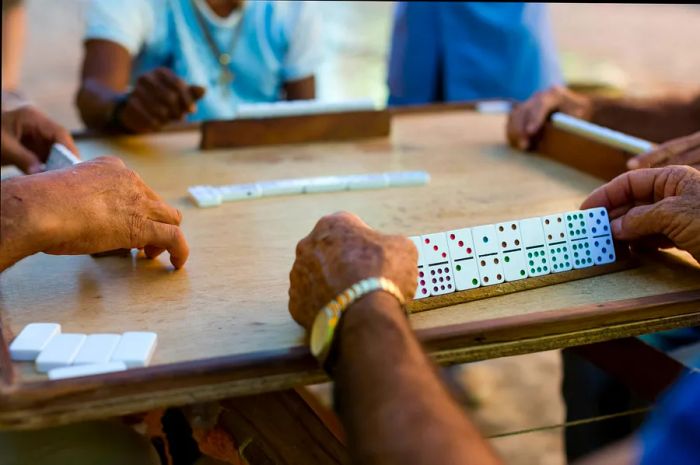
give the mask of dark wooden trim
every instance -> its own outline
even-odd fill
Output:
[[[40,381],[19,386],[11,393],[0,393],[0,428],[28,428],[131,413],[165,406],[184,405],[192,403],[276,390],[323,381],[327,378],[304,346],[285,351],[272,351],[181,362],[97,376],[80,380]],[[565,347],[684,326],[700,325],[700,290],[695,290],[591,305],[519,316],[419,330],[417,334],[429,353],[440,363],[446,364]]]
[[[125,137],[133,137],[137,136],[146,137],[161,134],[186,132],[199,130],[201,123],[197,122],[183,122],[179,123],[174,123],[167,125],[155,132],[144,133],[140,134],[119,132],[112,130],[98,130],[82,128],[82,129],[71,131],[72,137],[77,141],[99,139]]]
[[[602,275],[633,268],[639,264],[638,260],[631,255],[628,244],[615,241],[616,259],[615,263],[557,273],[489,286],[480,287],[473,289],[411,301],[407,307],[411,314],[432,309],[450,306],[468,302],[547,286]]]
[[[221,148],[244,147],[302,143],[325,141],[344,141],[369,138],[384,137],[389,135],[391,126],[391,115],[387,110],[378,111],[370,110],[320,114],[248,119],[237,119],[225,121],[207,121],[202,124],[200,149],[205,150]]]
[[[586,173],[607,181],[627,171],[626,161],[634,155],[629,153],[557,128],[548,122],[544,127],[534,149],[537,154],[552,159]]]
[[[653,401],[682,375],[687,370],[681,363],[662,352],[636,338],[623,338],[614,340],[579,346],[568,349],[591,362],[618,380],[644,399]]]

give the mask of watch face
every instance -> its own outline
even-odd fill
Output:
[[[325,307],[317,314],[312,327],[310,341],[310,348],[313,355],[318,358],[321,354],[329,348],[337,321],[337,316],[329,308]]]

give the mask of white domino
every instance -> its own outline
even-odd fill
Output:
[[[480,285],[480,278],[477,265],[472,236],[470,227],[457,230],[449,231],[446,234],[456,290],[465,290],[475,288]]]
[[[264,118],[318,114],[357,111],[367,111],[376,109],[374,102],[370,99],[361,99],[333,102],[323,101],[315,99],[310,99],[306,100],[282,101],[271,103],[240,104],[237,109],[237,118]]]
[[[482,101],[476,103],[476,111],[480,113],[489,114],[505,114],[510,112],[512,108],[512,103],[508,101],[496,100],[489,101]]]
[[[306,193],[318,193],[342,191],[347,189],[347,181],[346,177],[338,176],[325,176],[323,177],[318,177],[306,179],[303,192]]]
[[[523,251],[523,246],[519,223],[515,221],[496,224],[497,237],[501,255],[504,273],[504,277],[506,281],[513,281],[528,278],[526,258]]]
[[[648,141],[616,131],[588,122],[560,112],[557,112],[552,115],[551,119],[554,126],[567,131],[602,143],[617,148],[636,154],[648,152],[654,148],[654,144]]]
[[[388,187],[404,187],[421,186],[430,183],[430,175],[424,171],[405,171],[403,172],[390,172],[384,173],[388,181]]]
[[[473,241],[477,257],[477,266],[479,271],[481,286],[488,286],[501,283],[505,281],[502,259],[499,249],[495,225],[485,225],[472,228],[472,233]]]
[[[584,212],[580,211],[565,212],[564,218],[566,223],[567,233],[571,249],[572,261],[574,269],[580,269],[593,266],[594,264],[589,236],[588,224],[585,218]]]
[[[419,299],[429,297],[430,293],[427,284],[427,280],[424,256],[422,249],[422,242],[420,237],[416,236],[408,237],[414,244],[418,253],[418,259],[417,264],[418,268],[417,287],[414,295],[414,299]]]
[[[54,323],[32,323],[25,326],[18,336],[12,342],[9,347],[11,359],[15,361],[34,361],[42,350],[46,347],[50,340],[61,332],[61,325]]]
[[[387,174],[380,174],[351,175],[346,177],[347,185],[347,190],[355,190],[378,189],[389,187],[389,180]]]
[[[264,197],[278,196],[300,194],[304,193],[305,179],[283,179],[279,180],[265,181],[257,184],[261,187],[261,195]]]
[[[111,361],[124,362],[128,368],[137,367],[143,367],[149,364],[155,349],[157,340],[157,333],[149,332],[124,332],[116,349],[112,355]]]
[[[35,361],[37,370],[41,372],[46,372],[55,368],[71,365],[86,339],[86,334],[62,333],[53,337],[46,346],[39,354]]]
[[[127,366],[122,362],[109,362],[105,363],[84,365],[77,365],[51,369],[48,372],[48,379],[53,380],[89,376],[101,374],[123,371],[127,369]]]
[[[121,338],[119,334],[89,334],[73,362],[74,365],[99,364],[103,364],[109,362]]]
[[[258,198],[262,196],[263,191],[260,185],[252,183],[253,184],[244,184],[223,186],[218,188],[219,195],[220,195],[223,202],[235,201]]]
[[[595,265],[601,265],[614,262],[616,258],[609,218],[605,208],[593,208],[583,212],[588,225],[589,235],[589,239],[591,246],[592,258]]]
[[[49,156],[46,163],[46,170],[52,170],[65,168],[80,163],[80,159],[66,147],[58,142],[52,145]]]
[[[545,235],[545,239],[547,246],[547,251],[549,256],[551,272],[556,273],[566,271],[573,269],[573,254],[567,233],[567,225],[565,221],[565,213],[543,216],[542,223]]]
[[[541,218],[535,217],[524,219],[519,221],[522,240],[523,241],[525,258],[527,263],[528,276],[532,277],[545,275],[550,273],[550,260],[546,245],[544,230],[542,224]]]
[[[197,205],[198,207],[203,208],[211,207],[221,205],[222,201],[222,197],[218,189],[208,186],[191,186],[188,190],[190,196]]]
[[[455,287],[454,278],[450,263],[449,250],[445,233],[434,233],[420,236],[423,253],[423,257],[425,264],[425,271],[426,283],[431,296],[447,294],[455,291]]]

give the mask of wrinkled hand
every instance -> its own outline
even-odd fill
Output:
[[[37,109],[31,106],[24,106],[17,109],[2,113],[2,135],[1,152],[3,165],[13,164],[27,174],[33,174],[42,171],[42,165],[48,157],[51,147],[55,143],[61,143],[78,156],[78,151],[70,134],[66,129],[51,120]]]
[[[139,133],[154,131],[171,122],[180,120],[190,113],[196,111],[196,102],[204,95],[205,90],[202,86],[188,85],[170,70],[161,67],[140,76],[137,80],[133,90],[129,95],[126,102],[119,112],[117,117],[121,125],[130,131]]]
[[[181,214],[178,210],[164,203],[160,197],[148,187],[136,173],[126,167],[120,159],[113,157],[103,157],[71,167],[53,171],[26,178],[34,181],[34,186],[27,185],[39,206],[32,216],[41,223],[48,239],[42,251],[46,253],[60,255],[92,254],[122,248],[143,248],[148,258],[155,258],[165,250],[169,251],[171,264],[176,268],[181,268],[187,260],[189,253],[188,245],[180,228]]]
[[[358,217],[349,213],[343,212],[323,217],[308,236],[300,241],[296,250],[296,259],[290,274],[289,305],[290,314],[301,325],[309,330],[319,310],[339,294],[362,279],[373,277],[384,277],[391,280],[399,287],[406,299],[411,299],[415,293],[417,278],[417,252],[412,242],[405,237],[383,234],[370,228]]]
[[[525,102],[516,106],[510,114],[507,124],[507,139],[512,147],[522,150],[528,150],[532,148],[534,138],[542,128],[551,113],[559,111],[581,119],[590,119],[591,110],[591,100],[585,96],[576,93],[562,86],[555,86],[544,91],[539,92]]]
[[[637,240],[661,236],[675,246],[688,252],[700,263],[700,171],[687,166],[672,166],[663,168],[642,169],[626,172],[605,185],[595,190],[582,204],[581,209],[603,206],[608,209],[614,237],[621,240]]]
[[[653,150],[644,154],[638,155],[628,160],[627,165],[628,169],[633,169],[653,167],[658,167],[670,165],[688,165],[700,170],[700,131],[687,136],[674,139],[660,145]]]

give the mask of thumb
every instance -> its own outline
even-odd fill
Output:
[[[195,85],[190,85],[189,88],[190,93],[191,97],[195,100],[198,100],[202,98],[206,92],[206,88],[201,86]]]
[[[615,238],[621,240],[635,240],[644,237],[653,235],[664,234],[671,222],[672,210],[672,205],[676,197],[669,197],[650,205],[643,205],[632,208],[622,216],[613,220],[611,224],[612,233]]]

